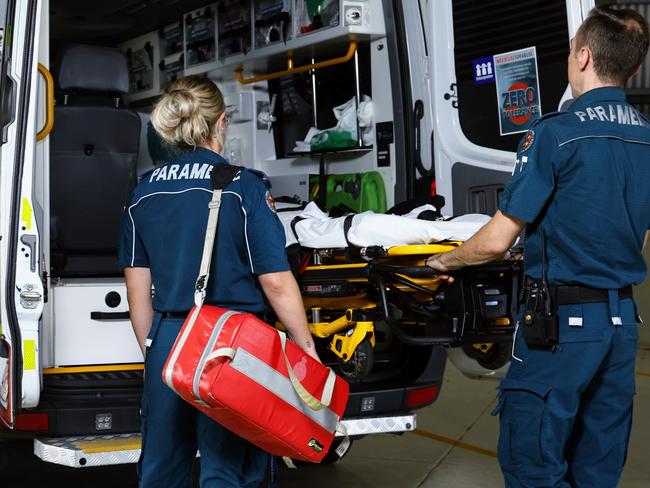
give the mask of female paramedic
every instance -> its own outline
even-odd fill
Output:
[[[125,274],[132,325],[145,357],[145,382],[142,403],[142,452],[138,465],[140,487],[188,488],[192,486],[193,463],[198,449],[201,455],[200,487],[204,488],[223,487],[257,487],[264,477],[269,455],[226,429],[197,410],[162,383],[161,377],[163,366],[193,302],[195,280],[199,269],[212,190],[210,176],[214,165],[228,164],[219,154],[224,145],[227,123],[223,96],[215,84],[207,78],[190,75],[171,84],[152,111],[152,125],[167,144],[173,145],[178,153],[173,159],[143,175],[125,210],[119,260]],[[259,172],[244,169],[224,190],[206,303],[258,314],[264,310],[266,297],[296,343],[309,354],[318,359],[308,326],[300,292],[286,259],[284,230],[276,215],[268,180]]]

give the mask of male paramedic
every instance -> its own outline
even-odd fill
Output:
[[[525,227],[525,251],[526,291],[515,333],[511,366],[500,386],[500,400],[495,413],[500,413],[499,459],[507,487],[615,488],[622,473],[631,428],[635,362],[638,337],[636,312],[631,286],[644,280],[647,269],[641,252],[650,222],[650,122],[626,101],[623,85],[638,71],[649,45],[648,24],[633,10],[593,9],[572,40],[568,63],[568,78],[575,100],[568,111],[548,114],[535,123],[520,143],[512,179],[506,187],[495,216],[472,238],[454,251],[429,257],[427,264],[451,282],[448,272],[465,266],[485,263],[502,257]]]

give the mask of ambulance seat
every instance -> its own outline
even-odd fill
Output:
[[[130,194],[137,181],[136,167],[139,148],[141,122],[136,112],[122,106],[120,97],[129,91],[129,76],[126,56],[117,49],[72,44],[63,50],[59,59],[57,104],[55,109],[54,126],[50,139],[51,272],[54,277],[120,276],[122,272],[118,265],[118,248],[121,229],[121,216]]]

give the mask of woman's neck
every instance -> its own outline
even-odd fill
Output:
[[[218,154],[222,153],[223,147],[223,146],[213,139],[209,139],[206,143],[200,144],[198,146],[212,151]]]

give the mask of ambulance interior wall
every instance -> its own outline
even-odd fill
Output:
[[[391,79],[392,72],[390,68],[386,39],[379,39],[370,42],[370,82],[373,101],[373,114],[374,124],[385,122],[393,122],[394,118]],[[325,156],[325,170],[327,174],[339,174],[375,171],[382,175],[385,184],[387,204],[390,208],[394,203],[394,188],[396,180],[396,166],[394,144],[390,145],[390,165],[379,167],[376,147],[366,152],[345,153]],[[318,157],[311,156],[291,157],[282,158],[279,154],[278,157],[255,161],[255,167],[263,171],[273,179],[285,177],[293,175],[318,174],[319,166]],[[319,125],[318,129],[326,129],[330,127]],[[352,84],[355,80],[351,79],[344,82]],[[305,135],[309,128],[307,125],[304,129]]]

